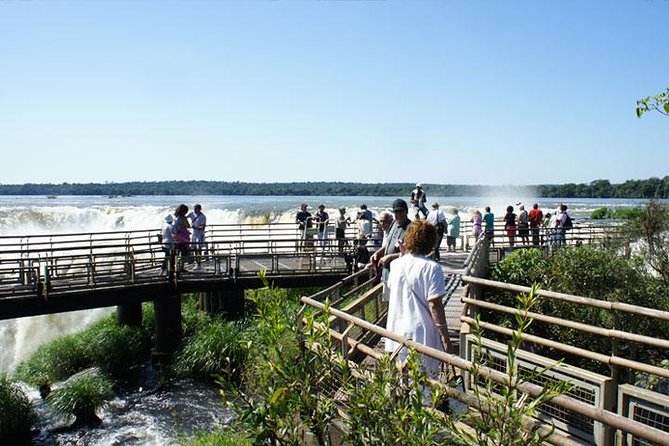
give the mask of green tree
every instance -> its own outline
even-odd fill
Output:
[[[654,96],[650,96],[637,100],[636,114],[639,119],[645,113],[653,110],[665,116],[669,116],[669,87],[664,92]]]

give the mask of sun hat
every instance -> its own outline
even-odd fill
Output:
[[[170,214],[168,214],[164,219],[164,221],[170,224],[173,223],[173,216]]]
[[[408,206],[406,202],[402,199],[397,198],[399,199],[394,200],[392,207],[393,211],[399,211],[401,210],[408,211]]]
[[[416,186],[418,188],[422,188],[422,184],[421,183],[417,183]]]

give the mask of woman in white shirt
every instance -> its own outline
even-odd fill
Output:
[[[451,352],[451,346],[442,301],[446,292],[444,276],[440,264],[426,257],[434,247],[436,239],[436,231],[434,226],[424,220],[415,220],[408,226],[404,241],[400,246],[403,254],[393,262],[388,279],[388,287],[390,291],[387,324],[388,330],[430,347]],[[434,376],[440,371],[440,360],[422,356],[423,366],[428,376]],[[385,350],[389,352],[395,351],[399,345],[396,341],[386,339]],[[403,362],[409,353],[405,347],[399,352],[398,359]]]

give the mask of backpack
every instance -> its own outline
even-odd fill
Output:
[[[562,229],[572,229],[573,227],[573,222],[571,218],[568,214],[565,214],[566,217],[562,227],[564,228]]]

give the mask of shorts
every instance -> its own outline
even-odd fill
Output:
[[[516,230],[517,230],[516,226],[507,226],[506,229],[507,235],[508,237],[512,237],[516,236]]]
[[[194,230],[192,235],[191,242],[193,244],[199,245],[203,245],[204,243],[204,238],[205,236],[204,231]]]

